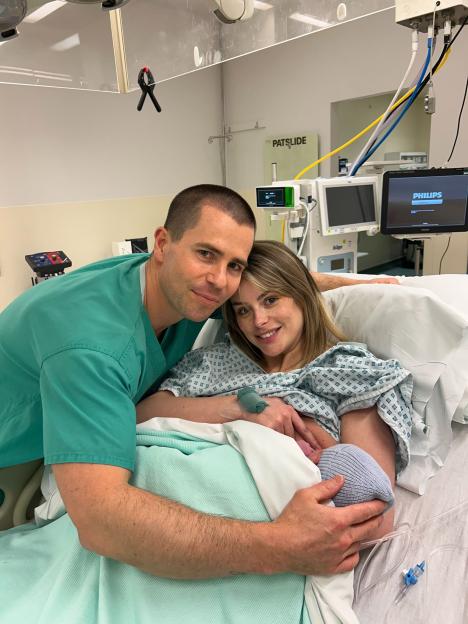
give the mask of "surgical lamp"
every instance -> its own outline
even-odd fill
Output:
[[[96,4],[101,3],[102,9],[107,11],[114,10],[120,8],[129,2],[129,0],[66,0],[69,2],[80,4]]]
[[[15,27],[22,21],[26,14],[27,10],[27,4],[26,0],[0,0],[0,41],[2,42],[14,38],[18,36],[18,32]]]
[[[220,21],[227,24],[231,24],[240,21],[244,21],[252,17],[254,10],[254,0],[214,0],[217,7],[213,12]]]

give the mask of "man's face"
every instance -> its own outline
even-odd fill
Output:
[[[158,263],[158,286],[172,323],[184,317],[196,321],[205,320],[223,303],[236,292],[254,240],[254,229],[247,225],[239,225],[229,216],[211,205],[205,205],[201,210],[199,220],[195,227],[186,231],[180,240],[173,241],[166,229],[160,228],[156,231],[155,242],[155,258]]]

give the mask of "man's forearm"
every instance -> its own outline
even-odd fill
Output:
[[[177,503],[128,484],[129,471],[114,466],[87,464],[55,464],[53,470],[59,489],[70,517],[77,528],[81,544],[91,551],[129,564],[154,575],[171,578],[211,578],[243,573],[261,574],[288,573],[305,574],[327,574],[348,571],[357,564],[359,544],[369,538],[382,522],[378,516],[386,505],[379,500],[338,509],[321,504],[334,497],[344,481],[338,477],[296,492],[278,518],[273,521],[255,522],[233,519],[201,513]]]
[[[331,275],[323,273],[315,272],[311,272],[311,274],[318,287],[320,291],[324,291],[350,285],[358,284],[362,283],[363,280],[346,277],[335,275]]]
[[[342,287],[343,286],[350,286],[354,285],[383,283],[388,284],[400,284],[399,280],[395,277],[389,276],[383,276],[372,278],[354,278],[346,277],[343,275],[333,275],[311,271],[311,274],[320,291],[324,291]]]
[[[94,511],[88,508],[87,519],[89,530],[79,531],[82,545],[98,554],[130,564],[148,573],[166,578],[193,579],[220,577],[243,573],[266,574],[275,572],[271,558],[274,543],[273,534],[275,530],[272,523],[258,523],[234,520],[200,513],[173,501],[168,500],[132,486],[128,486],[106,503],[101,501]]]
[[[137,407],[137,422],[141,423],[154,417],[177,418],[198,422],[216,424],[241,419],[244,413],[236,397],[234,396],[200,397],[193,398],[187,397],[176,397],[169,391],[160,391],[141,402]]]

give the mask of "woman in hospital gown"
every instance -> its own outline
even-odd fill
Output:
[[[396,475],[407,466],[409,456],[408,445],[412,427],[411,406],[412,383],[410,374],[395,360],[383,361],[372,355],[362,343],[348,342],[329,317],[314,281],[300,260],[283,244],[272,241],[256,241],[238,291],[225,305],[223,312],[230,333],[225,341],[189,352],[169,374],[157,393],[144,401],[137,408],[139,422],[158,416],[183,418],[200,422],[220,423],[241,418],[269,427],[315,447],[326,448],[339,442],[357,445],[372,456],[394,484]],[[239,407],[236,396],[238,391],[252,386],[269,404],[261,413],[252,414]],[[232,409],[222,408],[213,417],[213,409],[206,410],[213,396],[232,396]],[[379,531],[379,535],[391,530],[394,516],[390,511]]]

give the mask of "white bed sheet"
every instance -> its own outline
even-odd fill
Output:
[[[466,624],[468,620],[468,499],[468,427],[454,422],[453,427],[454,438],[446,463],[429,482],[425,494],[420,496],[400,487],[396,487],[396,527],[405,530],[405,522],[412,530],[378,546],[365,569],[358,588],[359,577],[366,560],[361,560],[355,574],[355,609],[362,624],[420,624],[438,624],[442,622],[449,624]],[[397,606],[393,602],[403,586],[403,572],[421,561],[426,560],[427,569],[416,585],[411,587]],[[364,588],[373,585],[368,591]]]

